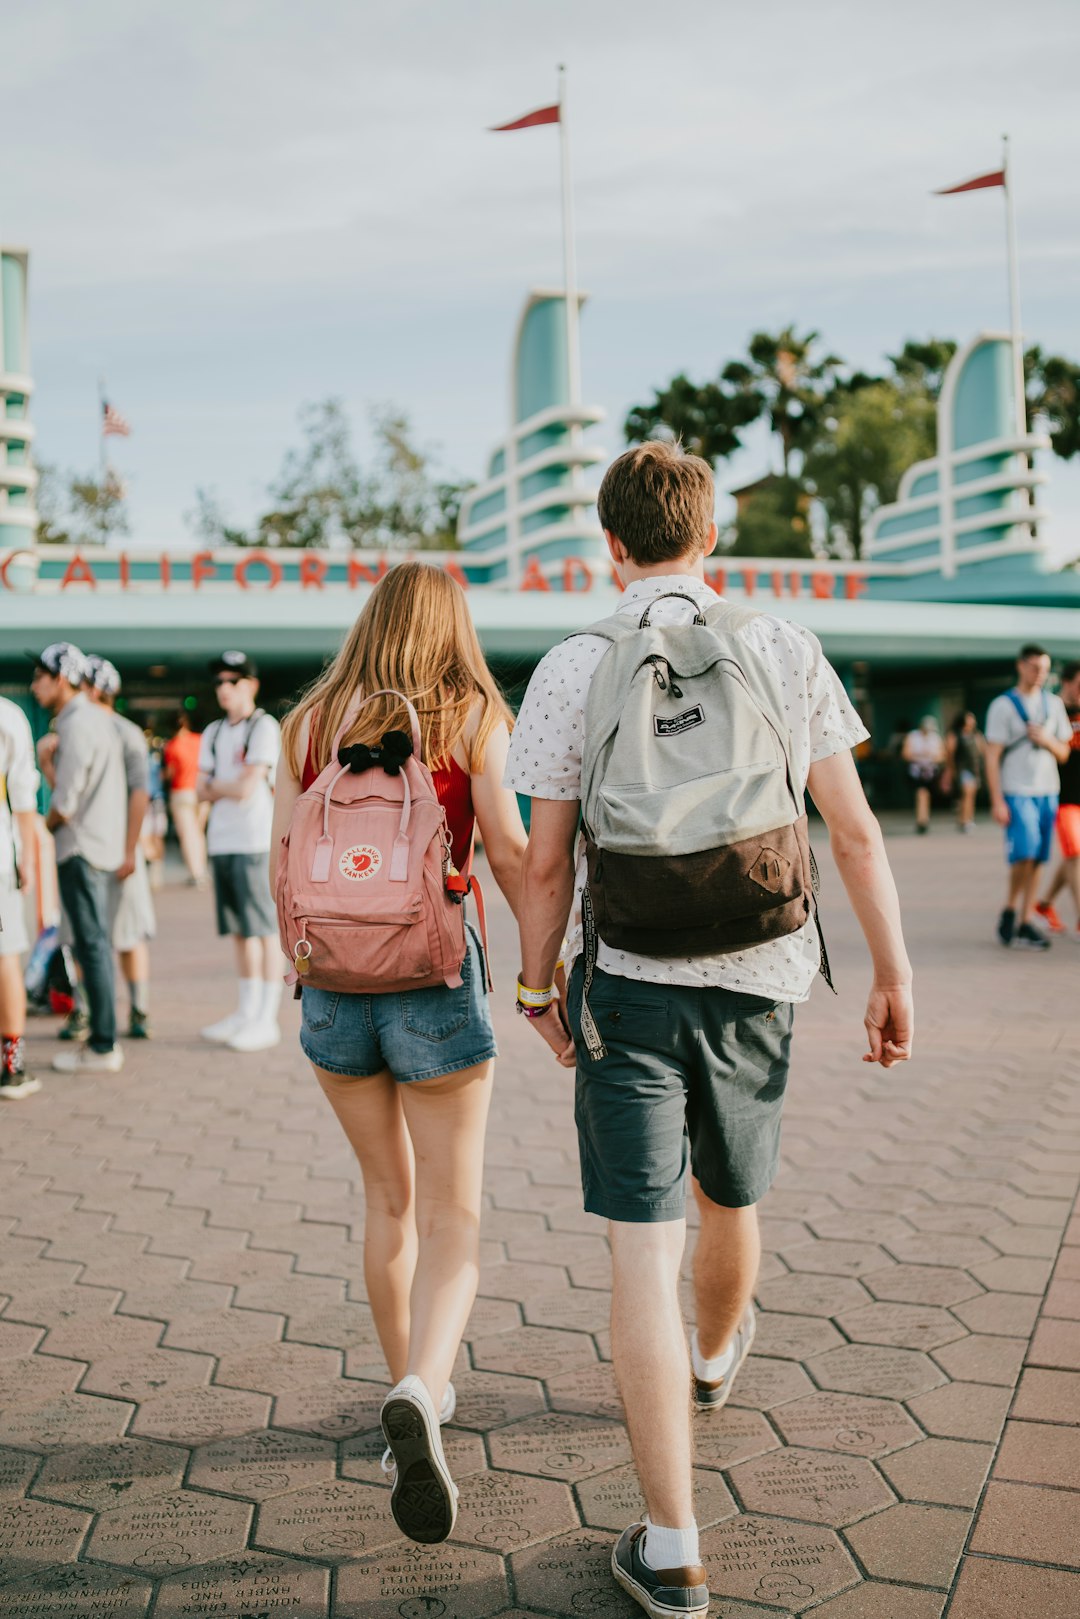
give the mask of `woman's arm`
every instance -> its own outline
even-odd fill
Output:
[[[287,756],[283,751],[280,759],[275,784],[271,840],[269,854],[269,874],[271,893],[275,891],[278,858],[281,842],[289,828],[295,804],[302,791],[300,782],[292,775]],[[299,741],[301,757],[306,757],[308,734],[307,719],[303,722]]]
[[[521,862],[528,841],[514,792],[502,785],[509,747],[509,730],[501,723],[493,732],[488,741],[482,770],[472,774],[472,800],[484,849],[496,881],[517,917]]]

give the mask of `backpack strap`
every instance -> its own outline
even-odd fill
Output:
[[[1015,748],[1026,742],[1031,744],[1026,729],[1031,720],[1030,716],[1015,688],[1010,688],[1004,695],[1010,702],[1015,709],[1025,728],[1022,735],[1003,747],[1001,758],[1009,754]],[[1049,721],[1050,709],[1049,699],[1044,687],[1042,692],[1043,702],[1043,717],[1042,721],[1044,725]]]
[[[705,616],[708,626],[723,633],[734,633],[746,627],[761,615],[759,610],[724,601],[720,601],[708,609]]]

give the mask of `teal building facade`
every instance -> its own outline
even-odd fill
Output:
[[[38,524],[33,496],[38,482],[32,460],[33,428],[28,418],[33,385],[30,368],[27,292],[29,255],[25,249],[0,246],[0,551],[33,542]]]

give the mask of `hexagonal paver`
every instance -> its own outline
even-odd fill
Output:
[[[836,1316],[844,1309],[858,1308],[868,1302],[869,1296],[860,1283],[851,1278],[800,1272],[778,1277],[760,1284],[756,1290],[759,1305],[765,1310],[828,1317]]]
[[[849,1344],[818,1357],[808,1363],[808,1370],[823,1388],[902,1400],[923,1393],[945,1381],[943,1374],[927,1357],[919,1352],[878,1345]]]
[[[258,1525],[253,1543],[261,1547],[335,1562],[351,1560],[402,1538],[390,1512],[390,1492],[385,1488],[373,1488],[344,1478],[273,1498],[260,1508]]]
[[[44,1335],[44,1330],[39,1326],[0,1320],[0,1358],[21,1357],[31,1355]]]
[[[755,1346],[766,1357],[803,1361],[840,1345],[845,1341],[829,1321],[811,1315],[777,1314],[761,1312],[758,1316]]]
[[[793,1362],[765,1357],[752,1354],[744,1364],[733,1385],[729,1405],[759,1410],[769,1410],[811,1391],[813,1386],[805,1372]]]
[[[258,1615],[281,1612],[283,1619],[299,1614],[305,1619],[322,1619],[328,1610],[330,1571],[288,1559],[246,1551],[237,1557],[220,1560],[165,1579],[160,1585],[155,1606],[159,1619],[206,1619],[210,1615]]]
[[[322,1383],[341,1374],[341,1353],[336,1350],[284,1342],[264,1346],[255,1350],[222,1356],[214,1380],[218,1385],[274,1394],[313,1383]]]
[[[358,1348],[367,1350],[377,1357],[381,1352],[370,1307],[364,1304],[348,1302],[290,1317],[285,1332],[286,1341],[309,1344],[324,1348],[351,1349]]]
[[[336,1277],[292,1274],[282,1278],[269,1276],[243,1282],[237,1285],[232,1302],[235,1307],[283,1314],[339,1304],[345,1297],[345,1280]]]
[[[611,1311],[611,1294],[597,1289],[585,1289],[576,1287],[526,1298],[523,1305],[525,1320],[530,1325],[566,1328],[586,1332],[598,1332],[608,1327]]]
[[[491,1434],[488,1443],[494,1466],[555,1479],[578,1480],[630,1460],[629,1440],[622,1425],[568,1414],[554,1413],[512,1424]]]
[[[966,1539],[971,1520],[971,1512],[902,1503],[848,1529],[847,1538],[869,1574],[888,1579],[946,1588],[951,1582]]]
[[[15,1293],[4,1311],[4,1319],[31,1323],[43,1326],[54,1326],[75,1316],[90,1318],[97,1315],[110,1315],[122,1296],[119,1290],[93,1288],[74,1283],[68,1286],[47,1289],[35,1288]]]
[[[386,1487],[387,1479],[380,1466],[386,1446],[381,1428],[375,1428],[343,1442],[341,1453],[341,1472],[343,1477]],[[486,1468],[487,1461],[482,1438],[477,1434],[453,1427],[442,1428],[442,1439],[444,1455],[452,1476],[458,1483],[463,1477]]]
[[[506,1608],[509,1598],[503,1560],[495,1554],[451,1545],[424,1546],[405,1543],[403,1549],[348,1564],[338,1571],[334,1619],[433,1619],[453,1614],[472,1619],[488,1619]],[[437,1592],[437,1609],[431,1602]]]
[[[968,1331],[946,1310],[936,1306],[878,1302],[838,1316],[838,1323],[849,1339],[857,1342],[883,1344],[928,1351],[966,1336]]]
[[[541,1414],[545,1409],[541,1385],[534,1380],[486,1372],[467,1371],[455,1377],[454,1384],[457,1396],[457,1407],[453,1422],[455,1426],[486,1431],[525,1418]]]
[[[53,1397],[74,1390],[84,1372],[84,1366],[72,1360],[53,1359],[40,1356],[19,1356],[0,1362],[0,1411],[19,1405],[41,1405]]]
[[[91,1520],[89,1513],[41,1501],[8,1499],[0,1502],[0,1578],[9,1579],[57,1564],[72,1561],[78,1554]]]
[[[464,1336],[468,1342],[489,1336],[520,1329],[522,1318],[521,1305],[516,1301],[477,1297],[470,1315]]]
[[[118,1505],[179,1488],[187,1460],[186,1450],[141,1439],[124,1439],[105,1444],[72,1446],[52,1455],[46,1463],[34,1487],[34,1496],[85,1508],[92,1511],[106,1511]]]
[[[562,1615],[586,1616],[590,1619],[625,1619],[636,1610],[612,1579],[610,1566],[612,1542],[611,1532],[585,1529],[577,1531],[514,1554],[510,1560],[517,1597],[522,1607]]]
[[[604,1528],[619,1534],[629,1524],[644,1517],[646,1509],[634,1467],[628,1464],[596,1476],[580,1484],[577,1491],[586,1525],[596,1528]],[[695,1467],[693,1474],[695,1516],[700,1528],[704,1529],[734,1514],[738,1510],[720,1472]]]
[[[608,1362],[563,1373],[546,1380],[549,1402],[556,1411],[623,1420],[623,1406],[618,1392],[613,1366]]]
[[[128,1354],[104,1359],[91,1366],[81,1385],[81,1391],[111,1395],[138,1401],[162,1394],[206,1385],[214,1368],[213,1357],[177,1350],[153,1349],[136,1354]]]
[[[976,1233],[968,1235],[942,1231],[923,1231],[910,1234],[902,1240],[888,1244],[890,1251],[898,1261],[906,1263],[940,1265],[959,1268],[968,1268],[982,1261],[990,1261],[997,1257],[996,1251],[977,1231],[986,1229],[985,1210],[984,1217],[976,1228]]]
[[[0,1497],[21,1496],[39,1466],[37,1456],[13,1449],[0,1448]]]
[[[729,1405],[716,1412],[696,1414],[693,1427],[693,1445],[695,1462],[702,1467],[722,1469],[777,1448],[779,1442],[767,1419],[758,1410],[735,1408]]]
[[[782,1250],[781,1257],[791,1270],[824,1273],[839,1276],[859,1277],[867,1273],[879,1271],[887,1257],[881,1248],[869,1243],[822,1239]]]
[[[993,1442],[999,1437],[1012,1396],[1010,1387],[953,1382],[910,1401],[910,1410],[931,1435]]]
[[[382,1403],[388,1391],[388,1384],[339,1380],[291,1390],[277,1396],[274,1402],[273,1426],[277,1428],[293,1430],[334,1439],[343,1439],[369,1430],[377,1424]]]
[[[481,1296],[515,1301],[570,1286],[566,1270],[557,1264],[502,1263],[481,1269],[479,1292]]]
[[[899,1403],[837,1392],[819,1392],[780,1408],[773,1413],[772,1420],[787,1443],[871,1458],[877,1457],[914,1443],[920,1438],[920,1431]]]
[[[741,1599],[774,1607],[782,1605],[783,1611],[798,1610],[856,1583],[860,1576],[835,1533],[828,1529],[749,1514],[721,1524],[702,1536],[701,1553],[712,1597]]]
[[[141,1577],[109,1569],[80,1564],[40,1571],[3,1588],[4,1619],[101,1619],[141,1619],[148,1609],[152,1588],[149,1581]]]
[[[863,1283],[876,1299],[947,1307],[980,1294],[984,1289],[962,1270],[942,1266],[897,1264],[891,1267],[866,1274],[862,1277]]]
[[[881,1463],[881,1470],[902,1498],[934,1504],[968,1507],[976,1505],[993,1457],[992,1445],[930,1437],[908,1449],[890,1457]]]
[[[108,1358],[144,1354],[156,1346],[163,1330],[163,1323],[146,1319],[110,1314],[98,1314],[87,1318],[71,1317],[50,1328],[41,1346],[41,1352],[83,1361],[99,1362]]]
[[[96,1523],[87,1545],[87,1555],[97,1560],[122,1565],[155,1574],[179,1572],[191,1565],[244,1550],[253,1511],[251,1504],[177,1490],[104,1513]]]
[[[809,1449],[789,1448],[732,1467],[728,1477],[747,1510],[794,1518],[841,1527],[891,1504],[896,1498],[869,1461],[857,1457],[832,1455]]]
[[[597,1357],[596,1346],[587,1334],[543,1327],[523,1327],[515,1333],[474,1340],[472,1346],[474,1364],[479,1369],[504,1372],[543,1380],[568,1370],[595,1364]]]
[[[505,1554],[576,1528],[578,1519],[569,1487],[555,1481],[506,1472],[485,1471],[476,1473],[464,1479],[460,1485],[459,1512],[453,1536],[454,1540]]]
[[[188,1480],[191,1486],[257,1501],[292,1490],[319,1483],[335,1476],[335,1450],[331,1442],[306,1435],[270,1430],[221,1440],[195,1450]]]
[[[857,1587],[813,1610],[816,1619],[941,1619],[945,1597],[930,1590],[910,1588],[865,1581]]]
[[[1033,1297],[1012,1293],[988,1293],[954,1306],[952,1312],[971,1332],[1029,1338],[1034,1328],[1042,1301]]]
[[[104,1443],[120,1437],[128,1424],[133,1406],[118,1401],[70,1392],[38,1405],[16,1406],[0,1411],[0,1441],[37,1451],[47,1452],[76,1443]]]
[[[168,1288],[132,1287],[124,1291],[118,1313],[167,1321],[172,1318],[214,1312],[228,1307],[232,1293],[231,1287],[225,1284],[185,1280]]]
[[[217,1355],[241,1351],[281,1339],[284,1326],[284,1317],[273,1313],[234,1309],[224,1309],[193,1314],[179,1314],[170,1321],[162,1341],[165,1347],[185,1349]]]
[[[253,1392],[219,1388],[211,1386],[164,1394],[141,1402],[132,1425],[131,1432],[190,1445],[260,1430],[265,1427],[270,1415],[270,1397]]]

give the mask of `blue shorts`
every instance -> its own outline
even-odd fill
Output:
[[[1043,864],[1049,859],[1058,806],[1058,797],[1049,795],[1030,796],[1005,795],[1010,817],[1006,833],[1007,860],[1010,865],[1024,860]]]
[[[388,1069],[398,1081],[408,1082],[435,1078],[477,1065],[497,1056],[479,941],[471,927],[467,929],[467,951],[462,967],[462,985],[454,990],[443,985],[389,994],[349,994],[303,986],[301,1046],[310,1061],[323,1070],[347,1077],[367,1077]]]

